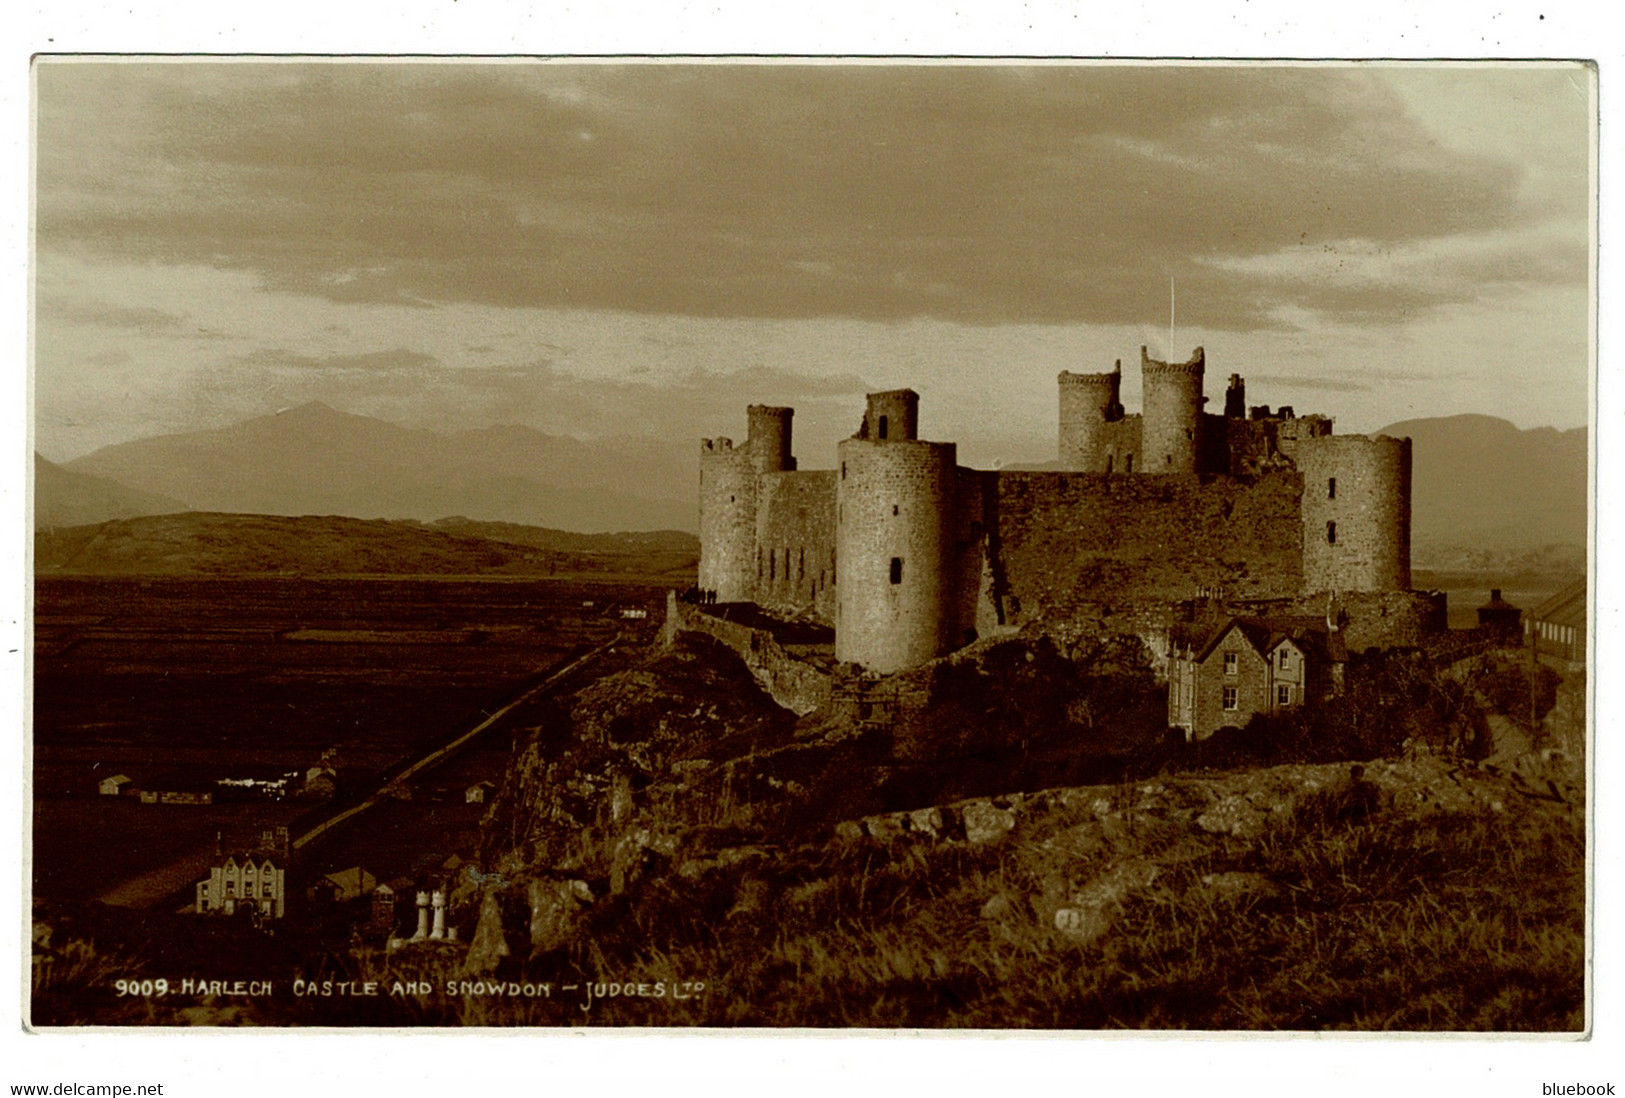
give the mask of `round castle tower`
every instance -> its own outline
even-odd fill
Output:
[[[836,548],[836,658],[886,674],[942,656],[953,647],[946,581],[951,562],[950,518],[956,481],[956,445],[917,440],[917,394],[907,390],[871,395],[862,430],[838,445]]]
[[[1063,470],[1071,472],[1104,472],[1104,424],[1122,419],[1125,410],[1120,402],[1121,363],[1118,359],[1113,372],[1085,374],[1063,371],[1058,375],[1059,395],[1059,435],[1058,458]]]
[[[697,585],[701,590],[714,591],[718,602],[755,601],[756,591],[756,541],[759,477],[762,473],[794,470],[796,460],[791,456],[793,408],[752,405],[747,410],[749,430],[746,442],[737,447],[727,437],[702,440],[700,455],[700,556]]]
[[[1204,400],[1203,387],[1205,352],[1200,346],[1186,363],[1167,363],[1149,358],[1146,346],[1141,347],[1141,361],[1143,393],[1142,424],[1143,472],[1154,474],[1179,473],[1188,474],[1197,472],[1198,434]]]
[[[792,452],[792,432],[793,408],[750,404],[747,409],[748,425],[747,447],[752,465],[758,473],[792,471],[797,467]]]
[[[1303,567],[1305,591],[1401,591],[1410,589],[1410,522],[1412,450],[1410,438],[1325,435],[1300,440],[1295,462],[1302,476]]]
[[[873,441],[913,441],[918,439],[918,394],[909,388],[868,394],[865,417],[857,437]]]

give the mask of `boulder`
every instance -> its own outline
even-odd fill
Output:
[[[1016,817],[1013,811],[996,807],[989,802],[977,801],[963,805],[962,814],[966,841],[972,843],[983,843],[1001,838],[1015,826]]]
[[[941,810],[935,807],[931,807],[910,812],[907,817],[910,829],[933,839],[939,837],[944,830],[945,822]]]
[[[1264,831],[1267,814],[1256,807],[1245,797],[1232,795],[1221,799],[1195,819],[1196,824],[1201,830],[1214,834],[1242,837],[1252,837]]]
[[[1000,893],[992,896],[980,907],[980,918],[992,920],[1007,918],[1015,912],[1015,906],[1006,895]]]

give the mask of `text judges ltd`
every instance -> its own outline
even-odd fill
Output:
[[[707,986],[701,981],[677,981],[629,982],[608,981],[562,984],[553,982],[505,981],[492,979],[448,980],[437,986],[433,981],[394,981],[388,984],[378,981],[310,981],[295,979],[292,985],[294,997],[424,997],[433,995],[438,990],[448,997],[483,997],[544,998],[564,997],[583,998],[588,1001],[621,998],[688,1000],[704,995]]]

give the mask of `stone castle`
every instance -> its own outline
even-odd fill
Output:
[[[1410,592],[1411,445],[1408,439],[1333,434],[1331,418],[1247,405],[1242,377],[1231,374],[1221,415],[1205,411],[1203,349],[1181,364],[1155,361],[1141,347],[1142,413],[1124,414],[1121,362],[1109,373],[1059,375],[1059,458],[1054,471],[974,470],[958,464],[955,444],[918,438],[918,395],[907,389],[870,394],[858,433],[838,444],[836,469],[799,471],[792,449],[793,408],[750,406],[747,440],[705,439],[701,446],[699,588],[708,602],[753,604],[776,616],[833,625],[836,659],[882,674],[917,666],[981,638],[1035,625],[1054,634],[1136,633],[1165,655],[1170,632],[1199,606],[1223,612],[1325,614],[1355,648],[1411,643],[1443,618],[1437,595]]]

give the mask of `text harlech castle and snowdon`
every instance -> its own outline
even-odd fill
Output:
[[[1120,399],[1122,372],[1059,375],[1059,468],[1055,471],[974,470],[958,465],[955,444],[918,438],[918,395],[907,389],[870,394],[859,431],[838,445],[834,470],[799,471],[792,450],[792,408],[752,405],[746,441],[704,439],[701,449],[699,590],[716,603],[753,603],[772,614],[833,625],[836,659],[881,674],[912,668],[982,638],[1034,627],[1063,637],[1092,633],[1137,633],[1172,680],[1170,722],[1198,732],[1197,700],[1182,704],[1179,664],[1196,662],[1224,621],[1252,616],[1260,635],[1296,636],[1321,654],[1410,643],[1442,625],[1442,597],[1410,590],[1411,440],[1334,434],[1331,418],[1247,404],[1243,378],[1231,374],[1220,414],[1205,411],[1203,348],[1182,364],[1154,361],[1141,347],[1142,414],[1126,414]],[[1214,705],[1234,705],[1217,684]]]

